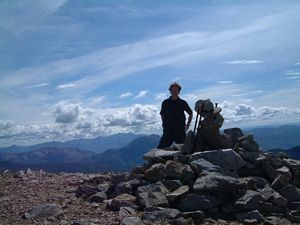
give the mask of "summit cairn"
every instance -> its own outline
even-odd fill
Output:
[[[224,134],[219,133],[224,120],[220,113],[222,109],[208,100],[199,100],[196,104],[195,108],[198,114],[194,131],[189,131],[184,144],[175,144],[167,149],[154,148],[144,155],[145,162],[143,166],[135,167],[128,175],[115,177],[106,191],[107,199],[107,207],[113,210],[119,210],[123,218],[121,224],[204,224],[222,224],[230,222],[234,224],[288,224],[300,222],[300,187],[299,183],[300,161],[289,159],[283,154],[278,155],[273,153],[263,152],[255,140],[253,134],[244,134],[240,128],[232,128],[224,130]]]

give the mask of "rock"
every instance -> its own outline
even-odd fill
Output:
[[[258,152],[252,151],[244,151],[243,149],[239,149],[239,154],[243,159],[252,163],[255,163],[258,156]]]
[[[75,192],[76,197],[83,197],[81,198],[86,199],[93,195],[97,193],[98,191],[97,187],[89,185],[82,185],[78,187]]]
[[[44,204],[35,207],[31,209],[23,215],[23,218],[27,219],[38,218],[45,218],[58,217],[58,216],[63,214],[64,213],[57,205],[53,204]]]
[[[294,173],[294,178],[293,183],[296,187],[300,188],[300,170],[296,170]]]
[[[230,192],[238,190],[241,186],[241,182],[238,179],[224,175],[218,173],[212,172],[208,172],[204,175],[199,177],[196,181],[193,186],[193,190],[197,193],[206,192]]]
[[[202,158],[199,158],[199,159],[192,161],[191,161],[190,165],[193,170],[198,174],[196,175],[200,175],[202,171],[213,172],[221,172],[221,168]]]
[[[180,197],[181,197],[188,193],[189,191],[189,187],[187,186],[182,186],[180,187],[171,193],[170,194],[166,194],[166,196],[169,202],[172,202]]]
[[[265,219],[264,225],[286,225],[291,224],[290,221],[284,218],[280,218],[276,216],[270,216],[266,218]]]
[[[124,218],[121,223],[121,225],[142,225],[144,224],[140,217],[126,217],[128,218]]]
[[[183,185],[181,181],[179,180],[163,180],[159,182],[161,183],[171,192],[172,192],[177,189]]]
[[[33,175],[35,173],[29,168],[27,168],[26,173],[26,175]]]
[[[260,190],[259,191],[265,201],[268,201],[281,207],[287,207],[288,205],[288,200],[282,196],[277,192],[270,187],[268,186],[267,186]]]
[[[186,133],[186,139],[185,137],[184,143],[182,147],[181,152],[184,154],[191,154],[193,152],[194,146],[194,135],[193,131],[188,131],[187,135]]]
[[[292,202],[300,200],[300,189],[290,184],[288,185],[287,185],[283,188],[280,190],[280,194],[284,197],[289,201]]]
[[[192,218],[195,222],[200,223],[204,220],[205,216],[204,212],[200,210],[195,210],[197,211],[193,211],[185,212],[181,213],[182,217],[187,218]]]
[[[293,210],[288,213],[288,218],[289,218],[291,222],[296,223],[300,223],[300,210]]]
[[[98,203],[102,203],[103,201],[107,199],[107,194],[106,196],[105,192],[99,192],[91,196],[87,199],[87,201],[92,202]]]
[[[213,208],[221,204],[223,202],[215,197],[207,195],[191,194],[187,194],[184,198],[180,199],[178,203],[175,207],[179,209],[180,211],[184,212],[201,210],[205,210]]]
[[[268,177],[273,181],[277,176],[277,171],[274,167],[269,164],[271,163],[267,163],[267,162],[265,163],[261,163],[261,168],[265,173],[267,176]]]
[[[144,158],[145,160],[149,160],[153,158],[160,157],[164,159],[172,159],[176,156],[180,154],[180,151],[172,151],[166,150],[155,148],[153,149],[152,149],[148,152],[145,154],[144,153]]]
[[[157,184],[151,184],[144,186],[139,187],[137,190],[137,195],[136,193],[137,199],[137,201],[139,205],[142,209],[145,208],[157,206],[163,207],[167,207],[168,205],[168,201],[165,195],[168,191],[166,187],[163,185],[159,183],[155,183]]]
[[[160,180],[166,177],[166,175],[164,171],[165,169],[165,165],[161,163],[159,163],[152,165],[150,168],[145,171],[145,178],[150,181],[153,182]]]
[[[296,202],[292,202],[290,203],[290,207],[291,209],[295,209],[300,210],[300,201]]]
[[[176,209],[170,208],[155,207],[152,207],[145,209],[144,213],[143,218],[144,219],[152,221],[160,220],[158,221],[165,220],[171,220],[179,217],[180,213],[180,211]]]
[[[268,202],[260,202],[259,207],[259,209],[263,212],[268,214],[275,213],[282,213],[286,210],[284,209],[286,208],[278,206]]]
[[[187,220],[181,217],[170,221],[170,225],[190,225],[190,221]]]
[[[291,159],[285,159],[283,160],[287,167],[294,172],[297,170],[299,171],[300,169],[300,162],[299,160]]]
[[[239,128],[228,128],[230,129],[225,129],[224,132],[225,134],[229,135],[230,139],[230,143],[231,147],[235,146],[233,145],[239,142],[239,138],[243,136],[244,136],[244,135],[241,129]]]
[[[236,218],[241,221],[245,223],[246,222],[250,223],[249,222],[249,220],[256,220],[252,222],[254,223],[252,224],[256,224],[261,222],[264,221],[264,217],[262,216],[258,210],[253,210],[255,211],[245,212],[235,214]],[[245,221],[246,220],[248,221]]]
[[[210,162],[215,165],[219,166],[223,169],[231,170],[235,170],[240,168],[245,165],[245,161],[234,151],[231,149],[226,149],[222,150],[216,150],[200,152],[197,152],[191,155],[191,161],[196,160],[200,158],[202,158]]]
[[[235,202],[235,206],[240,210],[254,210],[258,206],[260,202],[264,200],[259,192],[258,192],[251,190],[247,190],[244,195]]]
[[[289,168],[285,166],[284,166],[282,167],[281,167],[278,169],[277,170],[278,173],[283,175],[289,178],[292,178],[292,175]]]
[[[242,148],[246,151],[253,152],[259,152],[259,147],[258,143],[254,140],[253,135],[254,134],[251,134],[244,136],[238,139],[242,142],[240,144]]]
[[[118,211],[121,207],[125,207],[127,206],[131,207],[135,207],[136,203],[136,197],[126,193],[117,196],[111,200],[110,204],[108,206],[109,209],[114,211]]]
[[[286,175],[279,174],[275,179],[271,185],[272,188],[276,190],[279,190],[290,183],[290,178],[285,176]]]
[[[183,183],[188,182],[194,179],[195,177],[194,171],[191,169],[189,165],[184,164],[175,162],[176,161],[169,160],[166,162],[165,173],[168,179],[178,179],[183,181]]]
[[[123,207],[120,207],[119,213],[119,217],[122,218],[135,216],[136,214],[136,210],[134,208],[127,206]]]
[[[97,190],[97,191],[102,192],[100,191],[107,192],[111,185],[110,183],[101,183],[103,184],[99,184],[96,186]]]

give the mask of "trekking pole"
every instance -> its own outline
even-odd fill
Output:
[[[201,106],[200,116],[197,129],[196,137],[197,139],[198,135],[200,129],[202,117],[202,113],[204,108],[204,103],[202,103]]]
[[[197,110],[197,114],[195,123],[194,128],[194,134],[196,134],[196,129],[199,115],[199,107]]]

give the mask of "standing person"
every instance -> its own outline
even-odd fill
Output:
[[[161,107],[161,111],[160,111],[162,122],[163,130],[163,134],[157,148],[165,148],[171,146],[174,140],[178,144],[182,144],[186,136],[186,131],[188,130],[192,120],[193,113],[187,102],[179,97],[179,94],[181,90],[181,86],[175,82],[170,85],[169,89],[171,96],[163,101]],[[185,111],[189,115],[187,123],[186,122]]]

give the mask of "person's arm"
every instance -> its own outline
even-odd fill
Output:
[[[193,112],[189,106],[187,102],[186,101],[186,105],[185,110],[188,114],[189,115],[188,120],[186,126],[186,132],[188,130],[192,121],[193,116]]]
[[[161,105],[160,115],[161,115],[162,124],[163,124],[165,111],[165,102],[163,101]]]

